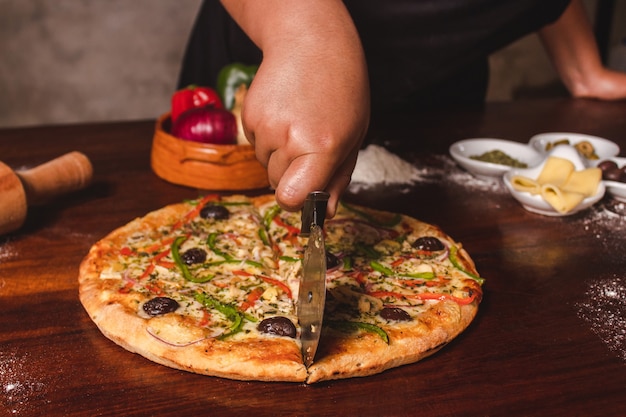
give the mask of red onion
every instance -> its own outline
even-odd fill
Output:
[[[218,144],[235,144],[237,136],[237,125],[236,120],[233,114],[227,110],[205,106],[207,107],[192,108],[181,113],[173,124],[171,134],[181,139],[205,143]]]
[[[148,334],[164,344],[174,347],[184,347],[194,345],[192,344],[197,344],[207,339],[207,337],[203,337],[198,339],[187,342],[175,342],[169,341],[160,336],[151,328],[147,326],[146,330]]]

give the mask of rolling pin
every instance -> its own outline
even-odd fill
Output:
[[[66,193],[84,188],[91,182],[93,170],[91,163],[85,155],[79,152],[71,152],[29,170],[13,170],[0,161],[0,235],[17,230],[23,225],[26,219],[28,207],[43,204],[53,198]]]

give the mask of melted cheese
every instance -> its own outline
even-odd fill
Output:
[[[138,316],[150,321],[149,330],[154,337],[172,345],[182,345],[206,338],[227,334],[232,331],[233,319],[226,310],[238,311],[243,321],[241,331],[231,336],[235,340],[258,334],[257,325],[260,320],[277,315],[287,317],[297,326],[296,306],[305,240],[299,237],[300,215],[276,209],[275,202],[257,209],[243,197],[222,199],[231,214],[227,221],[186,217],[182,227],[179,219],[172,219],[172,224],[134,234],[122,243],[118,254],[113,255],[99,278],[112,281],[121,294],[133,294]],[[441,299],[431,296],[446,295],[468,300],[472,294],[466,283],[468,275],[454,266],[445,249],[432,254],[416,250],[407,238],[412,232],[408,223],[400,222],[392,226],[384,226],[340,207],[335,218],[326,221],[327,250],[343,262],[327,271],[327,287],[331,295],[328,305],[331,320],[359,321],[383,327],[390,323],[378,313],[387,306],[404,308],[411,316],[416,317]],[[177,301],[179,306],[174,315],[151,317],[142,311],[143,304],[156,296],[166,296]],[[172,256],[173,244],[181,236],[185,238],[178,249],[180,256],[193,248],[206,252],[206,260],[188,265],[189,280]],[[200,293],[220,304],[219,308],[202,303],[195,296]],[[270,217],[277,216],[273,222],[263,218],[266,214]],[[455,243],[445,241],[448,248]],[[190,205],[189,212],[193,213],[194,206]],[[420,293],[429,297],[419,298]]]

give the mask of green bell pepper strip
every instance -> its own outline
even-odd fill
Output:
[[[276,205],[269,209],[268,211],[265,215],[263,219],[263,224],[267,230],[269,227],[272,221],[281,210],[280,206]]]
[[[381,337],[383,341],[387,344],[389,344],[389,338],[387,334],[381,327],[371,324],[363,322],[345,321],[330,321],[326,323],[331,327],[344,332],[349,332],[357,330],[362,330],[376,334]]]
[[[284,256],[279,256],[279,259],[288,262],[298,262],[302,260],[299,258],[288,256],[282,255]]]
[[[216,247],[216,242],[218,234],[216,233],[212,233],[208,236],[207,240],[207,244],[212,251],[219,256],[220,256],[227,260],[232,259],[232,258],[233,257],[228,254],[223,252]]]
[[[396,276],[417,279],[431,280],[435,278],[435,274],[432,272],[424,272],[403,274],[395,272],[395,271],[376,261],[371,261],[370,265],[372,269],[386,276]]]
[[[368,258],[372,259],[376,259],[380,258],[381,254],[372,247],[372,246],[357,242],[355,246],[357,252]]]
[[[249,87],[258,69],[258,65],[247,65],[237,62],[224,66],[219,73],[217,79],[217,91],[219,94],[226,109],[231,110],[233,109],[235,102],[235,93],[239,87],[243,84]]]
[[[384,227],[392,227],[397,225],[401,222],[402,218],[401,214],[395,213],[391,219],[385,222],[382,222],[378,219],[361,210],[358,209],[342,201],[341,205],[350,211],[358,215],[367,221],[379,226]]]
[[[250,266],[258,268],[263,268],[264,265],[262,263],[250,260],[245,260],[230,258],[220,261],[216,261],[203,264],[203,266],[208,267],[216,266],[224,264],[239,264],[243,263]]]
[[[178,236],[172,243],[172,257],[174,260],[174,262],[187,281],[197,282],[189,270],[186,264],[180,256],[180,247],[187,238],[184,236]]]
[[[371,260],[370,265],[374,271],[380,272],[382,274],[386,276],[391,276],[395,275],[394,271],[391,269],[376,261],[372,261]]]
[[[258,235],[261,240],[265,246],[270,246],[271,244],[270,240],[266,231],[264,228],[259,228],[258,233]]]
[[[188,267],[184,262],[181,257],[180,252],[180,247],[187,238],[184,236],[178,236],[173,242],[171,246],[171,254],[176,266],[180,269],[182,274],[185,279],[191,282],[197,283],[201,283],[206,282],[212,278],[212,276],[203,277],[199,278],[193,276],[190,271]]]
[[[347,256],[343,258],[342,265],[342,270],[344,271],[348,271],[352,270],[353,266],[352,258],[348,256]]]
[[[470,272],[464,269],[461,264],[457,256],[458,248],[455,246],[451,246],[449,252],[449,259],[455,268],[459,270],[468,276],[476,281],[481,285],[484,283],[485,279]]]
[[[405,277],[412,278],[416,279],[431,280],[435,278],[435,274],[432,272],[422,272],[418,273],[402,274],[399,276]]]
[[[218,339],[223,340],[241,331],[244,324],[244,319],[254,322],[257,320],[254,317],[240,312],[232,305],[223,303],[220,301],[204,293],[199,292],[195,294],[195,299],[207,308],[214,309],[221,313],[232,322],[231,326],[229,328],[230,331],[219,336]]]

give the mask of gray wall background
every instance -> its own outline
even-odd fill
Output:
[[[0,126],[14,126],[155,118],[168,110],[170,96],[174,89],[187,38],[200,4],[200,0],[0,0]]]
[[[185,45],[201,0],[0,0],[0,127],[153,119],[168,110],[170,96],[174,91]],[[536,37],[531,35],[493,56],[491,60],[492,74],[488,100],[509,100],[528,95],[551,95],[563,93],[550,64]],[[618,0],[614,33],[610,41],[616,46],[625,35],[626,0]],[[586,0],[592,18],[595,8],[595,0]]]

